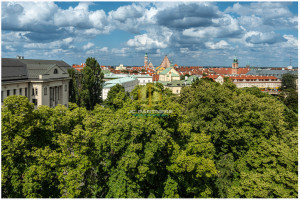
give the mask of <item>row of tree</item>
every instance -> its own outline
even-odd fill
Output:
[[[85,101],[79,101],[79,106],[71,102],[68,108],[61,106],[54,108],[42,106],[35,110],[33,104],[24,96],[12,96],[5,99],[2,109],[2,197],[33,197],[56,198],[60,197],[121,198],[175,198],[179,197],[216,198],[298,198],[298,150],[297,125],[298,114],[276,98],[260,92],[257,88],[239,89],[232,83],[228,81],[221,85],[206,78],[195,81],[192,86],[183,88],[180,96],[175,96],[160,84],[148,84],[144,86],[137,86],[129,95],[120,84],[115,86],[109,92],[107,100],[101,104],[85,108]],[[152,110],[172,111],[163,116],[134,115],[133,112]],[[89,82],[82,78],[79,94],[89,88],[83,84]]]

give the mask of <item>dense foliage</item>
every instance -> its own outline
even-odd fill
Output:
[[[79,73],[74,69],[69,69],[68,72],[71,78],[69,90],[70,94],[70,102],[76,103],[77,105],[85,107],[89,110],[92,110],[96,104],[100,104],[102,99],[102,90],[104,81],[103,80],[104,76],[102,72],[101,73],[101,68],[99,64],[95,58],[86,58],[86,65]]]
[[[236,88],[234,84],[226,81],[223,85],[207,80],[198,80],[190,87],[184,87],[180,96],[174,96],[160,84],[150,84],[139,86],[129,94],[119,85],[113,87],[104,106],[96,105],[93,110],[88,110],[84,107],[79,107],[74,103],[70,103],[68,108],[60,105],[54,108],[42,106],[35,110],[33,104],[24,96],[11,96],[5,99],[2,109],[2,197],[39,197],[124,198],[128,197],[133,198],[171,198],[182,197],[186,198],[229,197],[264,198],[271,197],[294,198],[298,197],[297,121],[289,121],[299,116],[278,100],[253,89],[243,90]],[[132,114],[141,110],[156,110],[171,111],[165,117],[149,116],[137,116]],[[153,97],[160,97],[158,101]]]
[[[292,110],[296,113],[298,113],[298,95],[296,83],[296,79],[297,79],[296,75],[292,74],[283,74],[282,79],[282,86],[281,88],[282,90],[279,96],[279,98],[288,108]]]

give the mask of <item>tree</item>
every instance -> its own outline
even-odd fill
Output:
[[[92,110],[93,108],[96,104],[100,104],[102,101],[102,90],[104,81],[103,80],[104,76],[102,72],[101,73],[101,68],[99,64],[95,58],[87,58],[86,61],[86,66],[81,70],[81,74],[77,74],[74,70],[69,70],[69,73],[72,79],[70,83],[70,101],[78,104],[78,105],[86,107],[88,110]]]
[[[125,92],[125,88],[121,85],[119,84],[117,84],[111,88],[108,93],[107,98],[104,102],[104,106],[105,105],[109,107],[114,110],[115,110],[119,109],[123,107],[124,102],[130,99],[129,94]]]
[[[273,144],[272,148],[282,149],[289,149],[294,152],[297,148],[295,143],[288,142],[291,139],[286,140],[287,142],[278,142],[290,134],[296,134],[296,130],[295,123],[287,124],[285,106],[274,98],[269,96],[265,96],[252,89],[244,91],[237,88],[232,82],[224,82],[223,86],[218,83],[203,79],[196,81],[192,86],[183,88],[180,96],[179,101],[184,108],[187,115],[187,122],[192,123],[192,131],[199,132],[204,132],[211,137],[211,142],[215,145],[216,153],[214,159],[219,173],[214,182],[215,186],[215,190],[214,197],[246,197],[250,198],[261,197],[286,197],[288,193],[291,197],[297,197],[296,183],[295,178],[297,175],[297,167],[296,154],[290,155],[292,161],[283,161],[284,163],[274,165],[275,161],[271,162],[268,161],[268,155],[273,155],[270,151],[265,152],[259,148],[265,147],[265,143],[269,143]],[[274,187],[282,190],[275,192],[259,194],[254,186],[256,180],[261,180],[261,187],[270,184],[269,188]],[[280,172],[291,178],[289,182],[284,180],[280,181],[271,178],[268,173],[272,169],[272,174]],[[255,169],[244,163],[250,160],[249,154],[253,157],[253,162],[259,162],[260,157],[263,164],[257,165]],[[247,173],[251,170],[257,175],[251,177],[252,186],[246,185],[242,185],[242,183],[248,184],[250,180],[245,181]],[[264,152],[263,156],[260,152]]]
[[[283,74],[282,77],[282,87],[280,87],[284,90],[286,90],[291,89],[296,90],[296,78],[297,78],[294,74],[286,73],[287,74]]]

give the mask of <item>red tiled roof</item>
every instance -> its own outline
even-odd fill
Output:
[[[219,77],[220,76],[224,78],[224,76],[222,75],[206,75],[208,76],[203,76],[203,78],[207,78],[205,77],[215,79]]]
[[[238,70],[238,74],[247,74],[250,70],[250,68],[248,67],[246,68],[239,68]]]
[[[158,81],[159,79],[159,74],[153,74],[152,79],[152,81]]]
[[[232,68],[209,68],[211,69],[217,73],[218,74],[233,74],[232,72]],[[249,72],[250,70],[250,68],[238,68],[237,73],[238,74],[245,74]]]

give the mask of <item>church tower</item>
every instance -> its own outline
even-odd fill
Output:
[[[148,68],[148,57],[147,53],[145,53],[144,62],[144,68]]]
[[[239,64],[238,61],[237,57],[235,55],[232,65],[232,74],[237,74],[238,72],[238,67],[239,69],[238,64]]]

